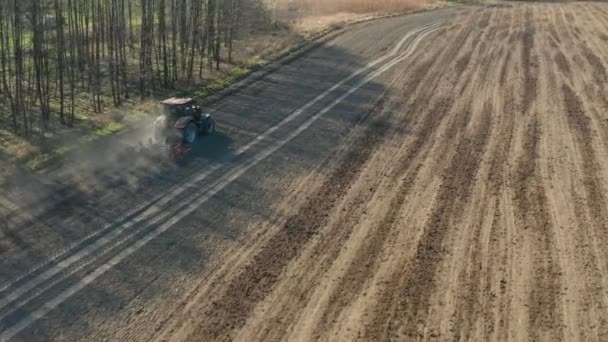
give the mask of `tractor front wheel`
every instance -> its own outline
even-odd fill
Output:
[[[207,135],[212,135],[215,131],[216,126],[215,123],[214,119],[212,117],[208,117],[203,124],[203,130],[202,130],[204,135],[209,136]]]

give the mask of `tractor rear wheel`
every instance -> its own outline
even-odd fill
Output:
[[[184,128],[183,133],[183,142],[187,144],[193,144],[195,143],[197,139],[198,131],[196,124],[195,124],[191,122]]]

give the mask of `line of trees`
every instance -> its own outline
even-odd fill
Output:
[[[109,104],[119,106],[131,96],[148,97],[154,89],[175,87],[177,83],[191,83],[202,78],[207,68],[219,68],[222,61],[232,62],[233,43],[238,34],[243,11],[259,0],[0,0],[0,112],[8,114],[0,118],[0,124],[9,125],[13,131],[25,136],[48,131],[53,121],[73,127],[78,111],[102,112]]]

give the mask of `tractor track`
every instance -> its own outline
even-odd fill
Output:
[[[93,192],[100,198],[42,216],[20,213],[4,236],[0,251],[10,258],[0,286],[0,340],[98,340],[215,341],[310,340],[333,341],[372,340],[430,340],[605,341],[608,337],[608,197],[608,119],[604,94],[608,88],[608,41],[601,32],[608,26],[608,8],[604,3],[517,3],[449,9],[366,23],[348,31],[249,89],[222,100],[227,132],[238,140],[222,160],[197,159],[171,172],[160,170],[160,183],[134,196],[132,205],[113,212],[108,204],[99,206],[106,217],[115,215],[118,220],[99,219],[93,215],[96,202],[112,201],[128,191],[104,194],[102,185]],[[63,237],[53,235],[48,244],[59,246],[62,239],[73,241],[64,248],[28,260],[30,240],[15,228],[40,218],[58,225],[72,224]],[[254,110],[264,106],[255,123],[238,120],[234,112]],[[98,228],[79,233],[74,228],[88,220]],[[129,180],[107,177],[107,184],[129,184]],[[289,76],[311,65],[297,80]],[[181,178],[172,182],[172,172]]]
[[[236,172],[228,170],[222,172],[227,175],[214,183],[199,187],[197,183],[201,183],[209,176],[225,165],[215,162],[192,180],[174,187],[175,190],[168,195],[162,195],[142,208],[135,210],[134,218],[128,218],[124,224],[111,225],[87,237],[64,252],[57,253],[51,261],[37,266],[9,283],[4,284],[2,290],[9,293],[0,303],[0,321],[8,331],[3,334],[10,337],[36,320],[38,315],[43,315],[92,281],[110,267],[142,246],[152,238],[167,229],[176,222],[175,216],[182,212],[189,212],[188,208],[195,208],[192,203],[199,205],[242,173],[238,168]],[[422,37],[435,30],[440,24],[435,23],[420,27],[404,36],[389,54],[370,63],[344,79],[238,150],[232,159],[236,159],[235,165],[246,164],[244,170],[254,165],[297,135],[317,119],[370,80],[385,72],[393,65],[407,57],[412,52],[401,52],[402,45],[412,40],[416,46]],[[345,92],[334,101],[312,116],[283,140],[280,140],[259,153],[241,162],[238,157],[285,125],[304,113],[333,92]],[[40,310],[29,305],[44,294],[56,299],[45,303]],[[37,313],[21,319],[23,309]],[[135,216],[143,211],[142,217]],[[419,33],[420,39],[414,40]],[[65,254],[74,250],[72,255]]]
[[[293,113],[285,119],[269,129],[242,147],[229,159],[222,162],[217,162],[207,166],[201,172],[186,179],[182,182],[174,185],[168,190],[163,190],[162,194],[138,207],[130,211],[122,218],[94,232],[80,241],[51,256],[49,260],[33,267],[28,271],[9,282],[5,282],[0,289],[3,291],[17,284],[30,277],[33,273],[38,272],[47,267],[57,260],[60,260],[70,253],[78,252],[92,242],[90,241],[110,232],[114,233],[119,225],[124,222],[128,222],[132,220],[143,220],[152,218],[162,210],[157,207],[170,207],[175,206],[189,196],[194,192],[200,192],[200,185],[209,175],[237,157],[246,153],[250,149],[266,139],[280,127],[286,125],[333,91],[338,90],[348,82],[357,77],[363,72],[370,72],[374,66],[392,56],[388,55],[373,62],[367,67],[353,74],[337,84]],[[405,41],[405,39],[399,44],[395,47],[400,47]],[[391,53],[392,55],[397,54],[398,48]],[[67,217],[74,217],[75,215],[68,213]]]

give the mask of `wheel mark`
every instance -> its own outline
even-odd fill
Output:
[[[53,256],[46,261],[34,267],[13,280],[0,285],[0,293],[7,291],[23,281],[28,281],[0,299],[0,310],[9,305],[9,299],[12,301],[37,286],[42,282],[60,272],[66,267],[78,261],[87,256],[97,248],[110,242],[120,235],[134,224],[150,218],[162,212],[162,207],[168,204],[173,199],[202,181],[215,171],[251,149],[277,130],[301,115],[308,109],[337,89],[361,74],[397,55],[407,41],[413,36],[424,30],[433,29],[440,26],[441,22],[435,22],[418,28],[405,35],[388,54],[379,58],[360,69],[322,93],[247,144],[238,149],[230,159],[221,163],[215,162],[181,185],[175,188],[168,194],[164,194],[143,205],[119,220],[93,233]],[[40,275],[34,276],[39,271]]]
[[[335,261],[341,251],[339,247],[341,242],[349,236],[351,228],[356,225],[360,217],[356,219],[346,219],[359,211],[360,206],[356,205],[340,215],[344,216],[332,228],[332,233],[323,237],[323,241],[315,249],[324,253],[323,260],[318,262],[320,266],[315,269],[316,273],[315,278],[316,279]],[[320,339],[322,334],[330,331],[331,324],[346,304],[340,298],[353,298],[359,293],[367,277],[351,282],[345,282],[343,277],[335,291],[340,291],[341,295],[335,293],[329,296],[328,303],[321,318],[314,329],[315,333],[314,339]],[[426,62],[422,62],[412,73],[407,82],[405,89],[410,89],[407,94],[415,94],[417,90],[423,88],[422,79],[433,69],[432,65],[438,63],[437,56],[431,56]],[[359,266],[373,264],[376,256],[369,253],[362,262],[356,261],[350,264],[354,268],[345,273],[349,279],[364,275],[358,271]],[[293,321],[290,315],[295,315],[295,312],[287,315],[282,311],[280,325],[274,324],[273,329],[263,336],[263,339],[277,339],[281,337],[270,334],[279,330],[284,329],[281,324],[288,324]],[[314,288],[308,288],[292,293],[298,297],[300,303],[310,302],[310,297],[313,293]],[[376,246],[384,235],[379,232],[375,232],[371,241],[366,240],[361,249],[370,249],[370,244]],[[418,112],[417,108],[425,106],[426,102],[433,99],[425,99],[424,103],[417,97],[413,95],[414,104],[408,114],[414,114]],[[419,58],[413,58],[410,64],[415,65],[419,62]],[[409,163],[404,164],[403,161],[397,161],[399,165],[409,165]],[[441,36],[443,29],[437,32],[437,36]],[[368,199],[361,199],[362,203],[367,203]],[[379,183],[373,185],[374,190],[378,187]],[[355,258],[361,257],[358,252]],[[372,195],[366,193],[366,198]],[[417,57],[424,57],[423,53]],[[321,253],[315,251],[315,255]],[[430,42],[429,44],[438,43],[436,42]],[[382,233],[386,232],[382,228]]]
[[[449,224],[461,214],[463,208],[467,205],[480,164],[489,136],[491,125],[491,113],[485,113],[479,126],[472,136],[464,135],[457,146],[450,165],[444,173],[436,204],[424,229],[415,254],[414,263],[405,274],[407,278],[400,282],[402,291],[397,308],[396,316],[391,320],[393,327],[389,329],[389,337],[400,338],[392,335],[403,330],[403,334],[410,338],[418,336],[425,333],[419,330],[418,323],[423,322],[428,313],[431,295],[436,286],[436,273],[441,263],[444,259],[445,252],[442,245],[449,231]],[[467,125],[470,114],[465,113],[458,122],[458,126],[462,129]],[[465,108],[465,112],[471,112]]]
[[[598,164],[593,142],[594,131],[591,127],[591,119],[585,113],[584,107],[580,99],[569,85],[564,84],[561,88],[569,126],[575,135],[579,153],[582,157],[583,165],[583,183],[586,196],[586,207],[588,208],[593,224],[592,234],[596,236],[605,232],[608,227],[608,218],[605,212],[606,199],[604,187],[601,176],[601,170]],[[604,293],[602,297],[604,302],[608,304],[608,296]],[[605,323],[608,319],[605,314],[600,317],[601,321]],[[602,287],[605,291],[606,285],[602,276]],[[599,268],[604,269],[600,264]],[[607,327],[604,323],[602,327]]]
[[[393,51],[396,55],[408,38],[415,34],[419,34],[409,47],[407,51],[382,66],[370,75],[366,77],[345,93],[323,109],[314,115],[284,139],[277,141],[272,145],[252,158],[246,163],[223,177],[215,183],[209,192],[205,193],[198,198],[194,197],[184,208],[179,208],[177,214],[142,238],[126,248],[110,260],[76,283],[63,291],[58,296],[47,302],[40,308],[27,315],[12,326],[0,334],[0,340],[11,338],[31,324],[44,316],[53,309],[62,303],[74,294],[88,285],[100,276],[153,239],[170,228],[213,196],[252,167],[272,154],[305,130],[320,117],[324,115],[371,80],[384,73],[410,56],[417,47],[421,40],[431,33],[435,32],[441,26],[440,22],[424,26],[409,33],[396,46]],[[340,83],[341,85],[367,69],[361,69]],[[374,60],[370,65],[377,65],[389,57]],[[290,115],[289,119],[293,119]]]

